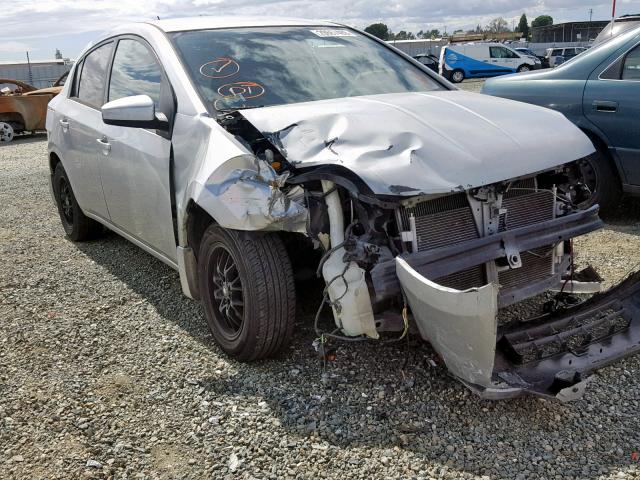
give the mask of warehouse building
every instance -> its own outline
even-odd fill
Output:
[[[68,59],[55,59],[57,60],[22,62],[0,62],[0,78],[11,79],[18,80],[32,85],[37,88],[45,88],[50,86],[61,76],[71,68],[73,62]]]
[[[607,21],[593,21],[591,22],[571,22],[532,28],[532,43],[549,43],[572,42],[590,42],[611,22]]]

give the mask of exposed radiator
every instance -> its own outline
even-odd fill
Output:
[[[410,216],[415,216],[418,252],[475,239],[480,237],[472,211],[465,193],[460,193],[422,202],[410,208],[402,208],[399,214],[402,231],[410,230]],[[500,216],[500,231],[510,230],[552,219],[554,215],[554,197],[552,192],[545,190],[535,191],[533,182],[531,186],[526,180],[515,185],[503,197],[502,208],[507,211]],[[522,267],[499,272],[498,278],[502,288],[511,288],[545,278],[553,273],[553,255],[549,254],[552,245],[530,252],[521,252]],[[442,285],[462,290],[485,285],[487,281],[484,264],[469,269],[439,278],[433,280]]]

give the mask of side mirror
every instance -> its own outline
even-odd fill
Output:
[[[148,95],[139,95],[126,97],[109,102],[103,105],[101,109],[103,122],[109,125],[140,128],[167,130],[169,125],[166,117],[162,113],[156,114],[153,100]]]

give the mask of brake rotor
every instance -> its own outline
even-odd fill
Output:
[[[9,124],[8,123],[0,122],[0,142],[9,142],[13,140],[14,136],[14,131],[13,127]]]

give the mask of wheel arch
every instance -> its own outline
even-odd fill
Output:
[[[591,140],[596,150],[604,155],[609,163],[614,167],[613,169],[620,184],[624,183],[624,173],[615,157],[610,150],[608,142],[604,139],[602,135],[589,128],[583,126],[579,126],[580,130]]]

